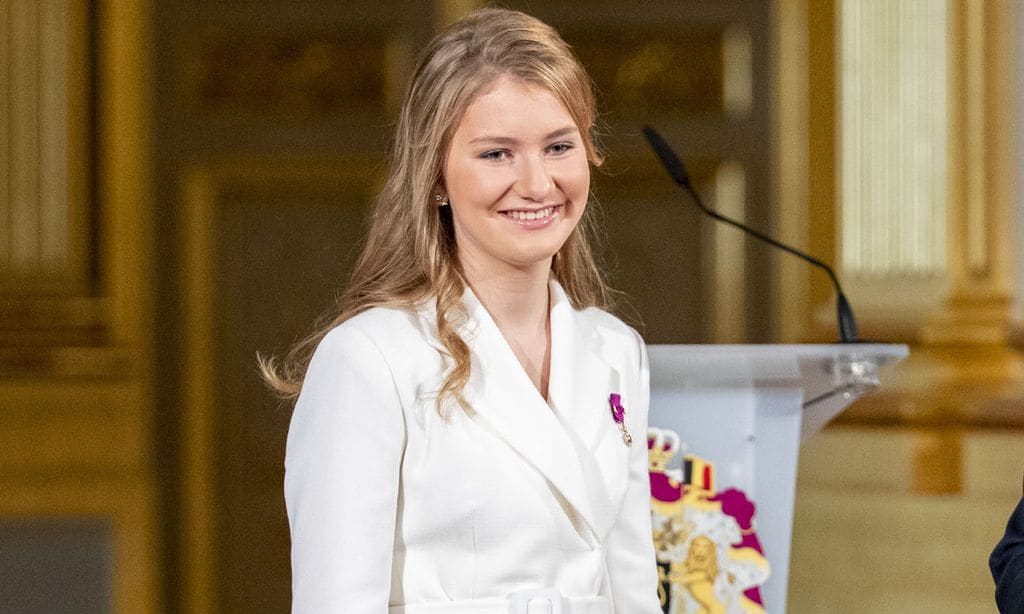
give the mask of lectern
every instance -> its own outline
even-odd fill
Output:
[[[739,489],[756,505],[755,524],[757,533],[771,572],[760,590],[767,613],[785,613],[797,467],[800,446],[858,397],[880,386],[879,369],[903,359],[909,351],[905,345],[875,344],[838,344],[828,345],[649,345],[651,376],[650,426],[677,434],[683,451],[705,460],[714,467],[715,490]],[[680,453],[672,470],[674,476],[683,476],[684,470]]]

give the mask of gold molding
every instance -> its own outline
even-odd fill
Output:
[[[0,407],[4,407],[4,418],[0,422],[0,439],[4,452],[0,457],[0,482],[62,483],[77,479],[115,481],[119,476],[131,481],[141,480],[146,476],[151,458],[150,417],[135,411],[141,402],[142,390],[136,382],[125,380],[99,380],[77,376],[68,378],[40,380],[36,378],[6,379],[0,385]]]
[[[90,211],[101,205],[91,199],[91,181],[94,174],[89,171],[96,166],[97,160],[92,159],[91,140],[100,137],[90,130],[89,119],[98,110],[90,107],[90,88],[100,86],[90,81],[89,76],[93,67],[87,64],[87,59],[95,56],[90,53],[90,47],[99,43],[99,32],[90,31],[89,2],[78,2],[60,10],[69,10],[72,24],[67,54],[75,69],[68,70],[68,118],[67,151],[63,153],[67,170],[69,205],[69,245],[72,262],[71,274],[80,291],[95,293],[95,280],[91,279],[90,261],[98,247],[90,237],[93,224]]]
[[[0,145],[5,151],[0,168],[0,277],[5,295],[52,294],[77,297],[93,292],[90,268],[92,241],[90,208],[97,204],[90,202],[91,137],[89,118],[90,39],[96,36],[90,29],[88,2],[64,4],[15,0],[0,7],[0,118]]]
[[[99,293],[109,301],[106,319],[108,335],[105,346],[124,353],[133,366],[129,373],[135,393],[128,409],[138,422],[141,454],[132,477],[124,476],[114,486],[96,485],[91,495],[80,495],[107,499],[109,505],[123,508],[114,515],[118,543],[123,552],[117,556],[115,613],[160,612],[158,580],[163,575],[154,480],[152,473],[153,452],[152,420],[153,408],[153,284],[148,270],[153,261],[152,238],[152,116],[151,83],[152,17],[150,1],[122,2],[115,0],[97,0],[95,10],[99,17],[98,82],[101,87],[96,112],[101,119],[97,133],[100,168],[105,172],[98,178],[97,193],[104,209],[99,232],[105,239],[98,259],[105,268]]]
[[[809,151],[808,69],[808,0],[774,0],[776,53],[773,63],[774,120],[773,183],[777,215],[774,220],[780,239],[787,244],[806,248],[808,229]],[[806,264],[786,255],[774,258],[773,268],[778,290],[773,293],[772,309],[777,323],[775,337],[777,341],[791,343],[806,340],[810,316],[808,294],[808,270]]]
[[[807,143],[806,243],[809,253],[825,262],[837,263],[836,229],[837,225],[837,97],[838,81],[836,72],[837,54],[837,29],[836,22],[837,0],[815,0],[804,5],[807,23],[807,52],[803,58],[806,63],[807,87],[806,129]],[[834,291],[828,279],[819,272],[802,267],[802,279],[807,290],[807,297],[800,314],[801,341],[833,341],[836,337],[835,317],[824,320],[816,320],[815,313],[821,304],[828,306],[830,312],[834,302]],[[784,293],[779,292],[780,300],[785,300]],[[858,323],[863,327],[863,320]]]
[[[655,28],[626,23],[602,29],[587,28],[578,23],[574,27],[566,25],[561,30],[590,74],[602,98],[603,113],[620,121],[630,117],[683,117],[723,121],[743,111],[745,92],[751,85],[741,81],[750,79],[752,58],[743,41],[751,36],[738,25],[683,23]]]
[[[858,312],[862,337],[891,338],[927,344],[1005,344],[1008,336],[1011,298],[1014,290],[1011,277],[1013,249],[1011,214],[1014,204],[1014,131],[1007,128],[1014,125],[1014,22],[1005,17],[1013,13],[1009,0],[950,0],[948,12],[948,164],[945,235],[940,239],[944,265],[933,273],[912,271],[885,273],[843,271],[842,279]],[[808,153],[814,164],[807,167],[810,251],[827,262],[840,249],[832,233],[838,228],[836,182],[837,105],[837,0],[806,3],[808,31]],[[830,287],[816,277],[809,277],[804,340],[834,339],[834,304]],[[802,324],[795,318],[782,326],[784,331]],[[801,0],[776,0],[783,7]]]
[[[387,102],[388,86],[389,50],[394,34],[382,26],[377,26],[341,31],[335,29],[304,29],[282,32],[238,32],[235,28],[210,26],[190,33],[190,40],[184,48],[180,92],[186,109],[195,115],[286,118],[291,121],[323,116],[342,116],[376,111]],[[404,33],[399,30],[397,35],[400,39]]]
[[[51,178],[60,190],[66,180],[72,211],[48,211],[52,217],[67,215],[71,235],[82,233],[82,245],[70,244],[69,283],[39,288],[46,296],[25,296],[27,288],[5,293],[0,304],[0,398],[5,420],[0,422],[0,449],[4,450],[0,484],[0,518],[92,517],[110,521],[113,552],[111,609],[118,614],[159,612],[161,566],[155,482],[152,475],[152,362],[150,321],[152,285],[145,272],[151,263],[150,188],[151,151],[147,141],[150,51],[148,3],[100,0],[47,4],[40,14],[47,18],[68,18],[68,49],[61,51],[59,42],[49,40],[48,60],[70,62],[68,71],[70,133],[50,135],[56,140],[67,139],[71,147],[55,147],[47,155],[68,157],[68,176]],[[103,288],[92,288],[86,273],[93,255],[84,253],[91,231],[85,194],[78,203],[76,194],[87,191],[87,166],[100,161],[103,174],[97,187],[101,206],[103,252],[97,255],[108,281]],[[100,118],[96,149],[102,160],[88,161],[85,122],[91,113]],[[87,37],[99,33],[95,84],[87,80]],[[99,109],[85,107],[88,86],[98,86]],[[88,10],[97,13],[96,33],[89,33]],[[8,3],[0,3],[0,17],[7,17]],[[26,2],[35,11],[38,2]]]
[[[0,518],[6,519],[40,517],[51,518],[65,516],[100,518],[110,522],[114,557],[112,562],[113,612],[121,614],[145,614],[160,611],[155,601],[157,569],[154,555],[156,530],[154,513],[155,497],[146,480],[135,481],[122,476],[111,482],[38,483],[22,484],[6,478],[0,481]]]
[[[0,347],[0,380],[6,381],[28,377],[41,382],[52,378],[101,379],[124,379],[140,375],[140,370],[136,367],[133,353],[119,348],[99,347],[51,347],[47,348],[19,347]]]
[[[1006,344],[1011,286],[1009,265],[1014,245],[1009,235],[1014,204],[1014,21],[1006,18],[1016,12],[1008,0],[950,0],[948,47],[949,170],[944,270],[938,275],[902,275],[870,288],[871,280],[843,277],[857,288],[892,294],[877,305],[857,305],[863,337],[903,340],[911,343],[911,356],[888,374],[882,390],[857,401],[836,420],[837,427],[900,429],[914,433],[913,488],[918,495],[960,492],[961,435],[972,430],[1021,430],[1024,426],[1020,410],[1024,403],[1024,357]],[[808,31],[808,109],[809,167],[809,240],[811,251],[826,260],[836,247],[832,233],[836,225],[836,98],[836,0],[806,3]],[[810,277],[807,328],[812,339],[834,339],[834,308],[829,287],[820,280]],[[783,6],[803,0],[775,0]]]
[[[213,327],[212,305],[208,299],[213,282],[210,257],[213,215],[217,196],[216,175],[200,170],[186,172],[183,180],[184,228],[183,244],[185,357],[184,390],[184,416],[182,448],[183,503],[184,509],[182,532],[184,542],[183,561],[186,575],[183,599],[184,610],[196,614],[205,614],[215,611],[214,509],[213,444],[213,373],[195,366],[212,364],[212,351],[208,343]]]
[[[962,179],[966,196],[964,200],[965,209],[962,213],[965,233],[963,250],[966,267],[971,277],[985,277],[990,269],[991,263],[988,252],[986,223],[988,216],[985,201],[986,170],[985,107],[985,55],[984,42],[986,38],[983,7],[977,0],[960,4],[962,23],[960,27],[965,35],[963,39],[954,38],[955,44],[962,45],[964,63],[959,68],[961,75],[963,105],[961,109],[963,116],[958,118],[961,122],[965,167]]]
[[[106,297],[66,297],[62,296],[32,297],[4,296],[0,303],[0,346],[55,346],[98,345],[104,342],[108,334],[110,303]]]
[[[1012,20],[1005,17],[1014,13],[1009,0],[952,0],[950,43],[951,61],[949,219],[947,241],[948,267],[950,287],[948,297],[921,328],[920,337],[925,343],[1005,344],[1009,336],[1012,287],[1011,267],[1013,244],[1010,235],[1015,204],[1014,165],[1015,134],[1008,128],[1015,125],[1014,82],[1015,45]]]
[[[746,319],[743,314],[747,296],[744,281],[746,277],[746,235],[734,228],[720,224],[705,229],[708,246],[702,268],[703,273],[709,281],[706,287],[707,296],[706,301],[710,305],[709,326],[711,334],[710,339],[717,343],[742,343],[746,338]],[[723,215],[741,222],[745,221],[745,208],[747,184],[746,169],[737,161],[725,160],[715,169],[714,182],[714,199],[716,210]]]
[[[104,17],[101,56],[100,80],[105,86],[101,100],[100,117],[106,118],[99,131],[103,174],[99,180],[98,191],[106,209],[100,233],[109,240],[104,241],[100,260],[106,267],[101,295],[109,296],[111,341],[115,345],[140,345],[147,363],[152,354],[151,341],[152,287],[150,264],[153,258],[152,175],[153,163],[152,72],[150,60],[152,34],[149,29],[151,21],[150,3],[145,1],[125,3],[114,0],[104,0],[96,10]]]
[[[181,271],[184,342],[184,402],[181,445],[182,507],[182,533],[184,581],[183,609],[191,614],[208,614],[217,611],[216,468],[214,464],[215,428],[215,374],[211,367],[215,358],[211,340],[215,335],[214,297],[215,279],[213,252],[217,230],[215,220],[224,190],[233,186],[268,187],[290,182],[304,185],[335,184],[356,186],[378,176],[381,171],[376,160],[357,156],[340,156],[330,159],[297,157],[285,160],[255,157],[226,158],[189,167],[182,171],[180,184],[181,196],[183,261]]]
[[[0,422],[0,447],[4,452],[0,476],[0,518],[87,516],[109,520],[113,544],[112,611],[119,614],[161,612],[159,581],[161,570],[157,506],[152,468],[151,284],[146,272],[151,262],[149,214],[151,205],[148,89],[150,57],[148,3],[99,0],[70,5],[69,61],[82,68],[92,54],[85,53],[89,10],[97,14],[97,83],[69,69],[68,94],[82,99],[69,108],[72,124],[94,112],[99,119],[96,148],[103,173],[96,188],[103,213],[103,251],[97,255],[107,283],[100,289],[86,283],[52,284],[43,296],[18,296],[19,292],[5,293],[0,308],[0,402],[6,418]],[[90,160],[77,156],[76,141],[87,137],[72,130],[65,137],[73,146],[55,149],[50,155],[69,157],[68,190],[86,192]],[[86,207],[99,205],[83,198],[68,220],[70,234],[91,235]],[[80,107],[90,86],[96,86],[99,108]],[[66,10],[53,5],[43,12],[53,19]],[[53,41],[50,60],[56,59],[60,45]],[[7,3],[1,3],[0,17],[6,16]]]

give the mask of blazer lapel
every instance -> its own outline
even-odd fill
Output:
[[[598,352],[601,340],[596,331],[586,325],[583,315],[575,310],[560,285],[551,280],[552,304],[551,316],[552,348],[549,399],[565,428],[573,435],[581,462],[599,536],[603,536],[614,521],[617,510],[610,493],[620,489],[628,478],[628,448],[624,445],[611,413],[609,394],[620,391],[620,374],[605,361]]]
[[[550,287],[552,300],[551,313],[552,348],[548,402],[541,397],[490,315],[468,287],[463,298],[468,317],[459,331],[472,350],[471,375],[463,394],[469,406],[470,416],[507,444],[546,479],[583,522],[581,535],[591,541],[600,541],[610,527],[617,511],[609,493],[620,491],[628,477],[628,451],[611,416],[608,394],[619,391],[620,375],[596,353],[600,342],[597,332],[587,327],[559,284],[552,279]],[[426,330],[433,330],[436,314],[434,301],[428,301],[419,312]],[[435,339],[438,350],[444,347]]]
[[[595,513],[587,487],[586,472],[570,435],[552,409],[536,389],[490,315],[468,288],[464,300],[469,316],[462,334],[473,351],[472,373],[464,395],[474,414],[474,419],[486,423],[494,434],[503,440],[547,480],[576,512],[592,535],[598,535]]]
[[[609,401],[609,394],[616,391],[618,374],[595,353],[597,342],[595,331],[584,329],[581,317],[572,306],[560,285],[552,281],[552,305],[551,314],[552,348],[549,396],[551,403],[578,435],[588,449],[593,448],[606,427],[612,424]]]

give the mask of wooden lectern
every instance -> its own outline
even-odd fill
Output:
[[[761,588],[765,609],[772,614],[785,612],[799,446],[857,398],[879,386],[879,368],[906,358],[908,351],[905,345],[873,344],[840,344],[828,345],[649,345],[651,376],[650,426],[677,432],[687,451],[713,463],[718,492],[731,487],[742,490],[756,505],[756,530],[771,568],[769,577]]]

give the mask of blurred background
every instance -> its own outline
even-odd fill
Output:
[[[256,375],[256,352],[280,354],[330,309],[359,248],[369,204],[382,179],[388,135],[417,52],[440,28],[481,4],[470,0],[1,0],[0,16],[0,609],[11,612],[287,612],[290,603],[289,542],[282,492],[284,441],[291,408],[269,396]],[[994,612],[987,558],[1021,492],[1024,463],[1024,300],[1024,218],[1017,147],[1024,10],[1013,0],[536,0],[501,4],[529,11],[558,28],[584,61],[599,90],[607,164],[594,175],[594,198],[603,222],[602,254],[612,284],[626,294],[618,311],[653,343],[830,342],[836,339],[833,294],[825,276],[704,220],[664,175],[639,135],[642,124],[654,124],[686,159],[698,189],[717,208],[837,265],[866,338],[911,344],[911,357],[890,373],[883,391],[860,401],[802,450],[789,592],[791,612]]]

